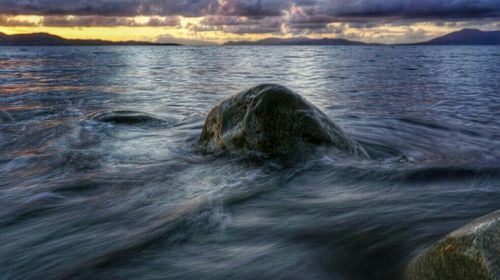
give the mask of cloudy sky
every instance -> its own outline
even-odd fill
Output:
[[[110,40],[139,40],[193,44],[204,42],[220,43],[231,40],[253,40],[269,37],[290,37],[297,36],[343,38],[368,42],[400,43],[421,41],[463,28],[478,28],[484,30],[500,30],[500,0],[0,0],[0,32],[11,34],[18,33],[47,32],[69,38],[96,38]]]

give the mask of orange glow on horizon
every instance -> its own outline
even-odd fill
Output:
[[[42,32],[60,36],[69,39],[98,39],[112,41],[140,41],[157,42],[160,38],[163,43],[184,41],[182,40],[213,43],[223,43],[229,41],[247,40],[251,41],[271,37],[280,37],[287,38],[295,35],[285,29],[279,34],[266,33],[262,34],[238,34],[225,32],[219,29],[197,31],[195,27],[203,27],[203,17],[190,18],[186,17],[179,17],[178,24],[174,26],[147,26],[146,23],[152,18],[159,18],[143,16],[124,18],[137,24],[139,26],[79,26],[75,27],[43,26],[44,16],[38,16],[20,15],[18,16],[0,16],[0,31],[9,35],[16,34],[38,33]],[[418,33],[427,38],[436,37],[460,29],[460,24],[439,26],[432,22],[420,22],[402,25],[382,24],[372,27],[352,27],[347,23],[335,22],[327,25],[333,32],[329,33],[310,33],[295,36],[305,36],[312,38],[337,38],[338,36],[333,30],[341,28],[343,32],[341,38],[358,41],[382,43],[394,43],[419,41]],[[65,16],[70,20],[74,16]]]

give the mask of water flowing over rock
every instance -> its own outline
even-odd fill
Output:
[[[409,265],[406,274],[406,278],[412,280],[417,280],[424,279],[428,280],[437,279],[441,280],[452,279],[457,280],[464,279],[500,279],[500,210],[482,217],[463,227],[453,232],[440,241],[417,256]]]
[[[96,121],[117,124],[131,125],[140,124],[146,124],[160,125],[166,122],[162,120],[145,113],[133,111],[106,111],[104,112],[99,112],[93,113],[89,115],[89,119]]]
[[[0,123],[7,122],[9,122],[14,121],[13,117],[8,113],[4,111],[0,110]]]
[[[228,151],[235,152],[242,151],[263,153],[269,156],[298,156],[310,153],[315,146],[332,146],[343,152],[362,157],[369,157],[365,150],[322,112],[317,108],[299,95],[282,86],[273,84],[263,84],[244,91],[224,101],[212,109],[209,113],[200,138],[200,142],[207,152],[215,152]]]

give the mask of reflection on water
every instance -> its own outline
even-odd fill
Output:
[[[298,47],[33,47],[21,52],[15,47],[0,47],[0,205],[0,274],[7,279],[45,278],[118,279],[218,279],[222,278],[349,279],[397,279],[405,264],[414,254],[452,230],[481,215],[498,209],[500,198],[500,113],[498,47]],[[194,148],[206,115],[212,106],[232,94],[257,84],[271,82],[283,84],[297,91],[323,110],[365,146],[374,159],[362,160],[319,156],[290,167],[271,160],[218,157],[200,154]]]

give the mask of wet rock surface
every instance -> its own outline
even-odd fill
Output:
[[[283,86],[272,84],[264,84],[249,89],[229,98],[213,108],[209,113],[200,138],[200,143],[207,152],[218,152],[225,151],[236,152],[241,151],[262,153],[269,156],[300,156],[312,152],[315,146],[329,146],[334,147],[343,152],[362,157],[369,157],[365,150],[322,112],[302,97]]]
[[[425,279],[500,279],[500,210],[485,216],[484,216],[461,228],[453,232],[417,256],[409,265],[406,272],[406,279],[416,280]]]

